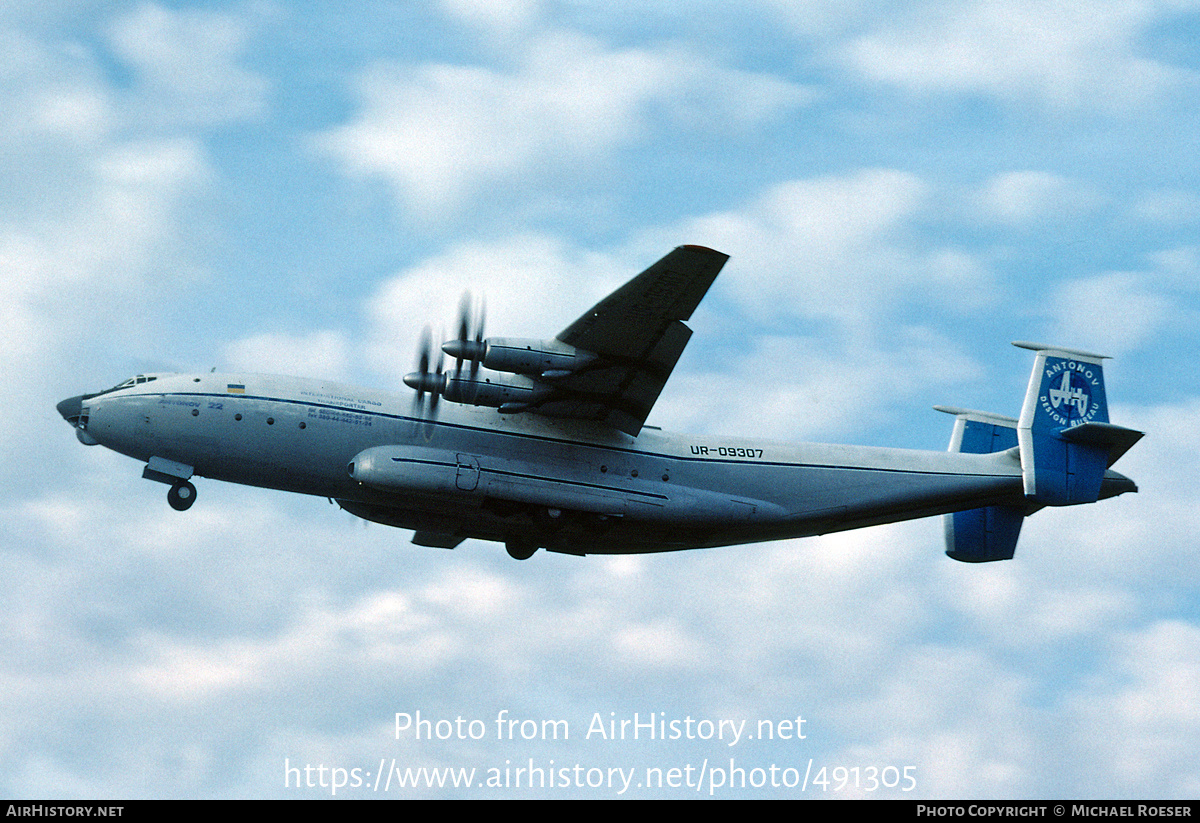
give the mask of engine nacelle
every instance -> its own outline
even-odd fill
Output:
[[[456,377],[453,373],[446,373],[443,395],[445,399],[459,403],[500,408],[525,408],[544,399],[554,393],[550,387],[530,380],[521,383],[503,382]]]
[[[352,480],[377,488],[388,490],[403,490],[434,493],[452,492],[458,488],[457,479],[458,467],[454,453],[438,449],[394,447],[374,447],[359,453],[347,466],[347,471]]]
[[[598,359],[595,354],[579,350],[560,341],[511,338],[489,338],[481,342],[458,340],[448,342],[442,346],[444,352],[453,357],[479,361],[483,366],[494,370],[533,376],[544,376],[550,379],[564,376],[594,363]]]
[[[703,527],[755,520],[776,520],[785,516],[784,510],[775,504],[647,479],[623,478],[598,473],[593,477],[576,474],[566,467],[491,456],[480,456],[427,447],[403,446],[378,446],[359,452],[346,468],[351,478],[373,488],[397,493],[412,492],[435,494],[455,493],[468,496],[489,497],[546,507],[605,515],[624,516],[652,522],[661,521]]]

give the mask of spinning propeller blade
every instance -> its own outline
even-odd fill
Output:
[[[485,308],[482,299],[479,303],[478,309],[473,310],[471,294],[467,291],[460,300],[458,334],[457,338],[444,344],[441,350],[455,358],[454,380],[462,379],[464,361],[470,361],[468,376],[472,386],[477,378],[482,361],[486,355],[487,347],[484,337]]]
[[[402,381],[417,392],[413,404],[413,416],[432,422],[436,417],[437,409],[440,399],[446,388],[447,378],[443,370],[444,355],[439,350],[435,369],[430,371],[432,348],[432,334],[428,325],[423,332],[418,358],[418,370],[405,376]],[[429,395],[428,414],[425,405],[426,394]]]

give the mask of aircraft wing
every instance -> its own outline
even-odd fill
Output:
[[[701,246],[690,245],[678,247],[603,300],[557,335],[557,340],[599,356],[595,364],[555,383],[560,392],[552,415],[598,420],[636,437],[692,334],[683,321],[689,319],[729,256]]]

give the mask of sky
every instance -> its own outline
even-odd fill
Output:
[[[607,797],[1194,798],[1200,795],[1200,445],[1200,376],[1194,366],[1200,316],[1200,5],[1194,0],[931,0],[916,3],[460,0],[342,5],[246,2],[0,3],[0,360],[7,386],[0,398],[0,796],[14,798]],[[511,560],[499,545],[469,540],[453,551],[412,546],[409,532],[361,522],[324,500],[202,480],[195,507],[178,514],[133,460],[78,443],[53,405],[144,372],[241,370],[321,377],[403,394],[423,326],[452,329],[463,291],[486,298],[489,334],[550,338],[599,299],[678,244],[712,246],[732,257],[690,323],[695,335],[647,422],[675,431],[944,450],[953,424],[934,403],[1017,414],[1033,358],[1008,343],[1028,339],[1104,353],[1112,421],[1148,434],[1117,466],[1141,491],[1087,507],[1043,511],[1026,521],[1013,561],[969,566],[945,557],[940,518],[778,543],[661,555]]]

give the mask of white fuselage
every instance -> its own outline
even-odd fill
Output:
[[[191,468],[197,476],[328,497],[361,517],[448,538],[526,539],[553,550],[579,554],[661,551],[797,537],[998,504],[1023,504],[1020,459],[1008,452],[985,455],[816,444],[757,443],[742,439],[669,434],[647,427],[636,439],[604,425],[444,404],[435,420],[420,419],[412,413],[409,398],[316,380],[244,374],[156,375],[151,381],[82,398],[84,437],[141,461],[166,461]]]

